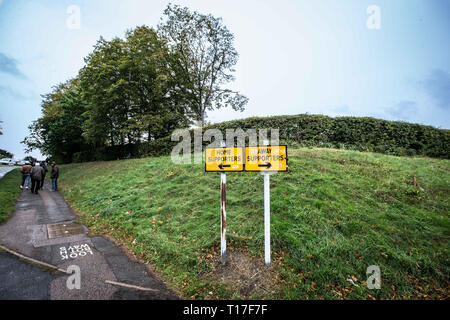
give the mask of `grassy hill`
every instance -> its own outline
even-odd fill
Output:
[[[0,179],[0,223],[6,222],[10,215],[14,210],[14,206],[19,195],[21,191],[19,188],[21,182],[22,176],[19,169],[15,169],[3,175],[5,176]]]
[[[91,232],[109,234],[128,246],[138,258],[155,266],[164,279],[185,298],[207,299],[214,298],[331,299],[375,299],[448,298],[450,263],[449,259],[450,227],[450,161],[417,157],[411,158],[330,149],[302,148],[289,151],[289,172],[271,176],[272,245],[272,267],[264,267],[263,176],[257,173],[227,173],[227,233],[229,261],[224,267],[220,263],[220,174],[204,173],[204,165],[176,165],[167,157],[61,165],[60,188],[66,199],[79,213],[82,221],[90,226]],[[366,268],[375,264],[381,268],[382,290],[369,290],[366,286]]]

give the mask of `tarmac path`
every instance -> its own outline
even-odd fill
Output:
[[[16,209],[9,220],[0,226],[0,299],[13,299],[90,300],[153,299],[158,300],[179,299],[176,295],[171,291],[147,269],[145,265],[133,261],[115,244],[100,236],[88,237],[86,227],[76,222],[76,215],[58,192],[51,192],[47,180],[43,189],[36,195],[27,190],[23,190],[16,204]],[[67,283],[75,283],[72,273],[59,272],[11,254],[9,250],[44,263],[54,266],[65,272],[72,265],[80,268],[80,289],[75,288]]]

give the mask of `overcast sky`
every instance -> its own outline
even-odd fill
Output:
[[[236,81],[229,87],[241,92],[250,99],[245,111],[241,113],[225,109],[209,113],[209,121],[215,122],[246,117],[308,113],[312,114],[366,116],[426,124],[450,129],[450,1],[446,0],[369,0],[340,1],[328,0],[217,0],[175,1],[170,2],[187,6],[193,10],[222,17],[225,24],[235,36],[235,46],[240,56],[236,71]],[[169,1],[149,0],[145,1],[131,0],[47,0],[0,0],[0,113],[4,134],[0,139],[0,148],[11,151],[18,160],[25,155],[20,141],[28,134],[27,126],[40,116],[40,95],[50,92],[52,86],[76,76],[84,60],[100,36],[110,39],[116,36],[123,37],[125,31],[138,25],[156,26]],[[81,24],[75,23],[78,9]],[[32,154],[40,157],[38,151]]]

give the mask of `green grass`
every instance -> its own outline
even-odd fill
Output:
[[[19,195],[21,191],[18,186],[20,185],[21,181],[21,174],[19,169],[14,169],[6,174],[3,178],[0,179],[0,224],[6,221],[14,210],[14,206]]]
[[[238,283],[225,283],[219,278],[204,277],[203,274],[214,274],[220,251],[220,175],[216,173],[204,173],[204,165],[174,165],[168,157],[76,164],[61,166],[60,188],[66,199],[81,215],[82,222],[88,224],[93,232],[111,234],[127,245],[140,258],[153,264],[167,282],[185,297],[203,298],[340,299],[397,299],[448,298],[450,263],[449,259],[450,221],[450,162],[446,160],[389,156],[380,154],[313,148],[289,150],[289,172],[271,176],[272,268],[272,287],[270,291],[258,291],[244,297],[238,289]],[[257,173],[227,173],[227,239],[229,248],[236,252],[244,252],[253,261],[262,262],[264,258],[263,189],[263,176]],[[380,266],[382,283],[381,290],[369,290],[365,285],[367,268],[370,264]]]

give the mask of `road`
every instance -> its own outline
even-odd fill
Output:
[[[71,266],[79,267],[81,288],[71,288],[67,285],[70,274],[49,269],[25,259],[20,259],[8,252],[0,250],[0,299],[12,299],[91,300],[152,299],[156,300],[177,299],[176,295],[160,280],[151,273],[145,265],[131,260],[120,247],[100,236],[89,236],[87,227],[77,223],[75,214],[59,193],[49,191],[48,181],[38,195],[23,190],[16,204],[16,209],[9,220],[0,226],[0,245],[32,259],[49,264],[65,271]]]
[[[7,173],[12,170],[17,168],[21,168],[20,167],[14,166],[0,166],[0,179]]]

